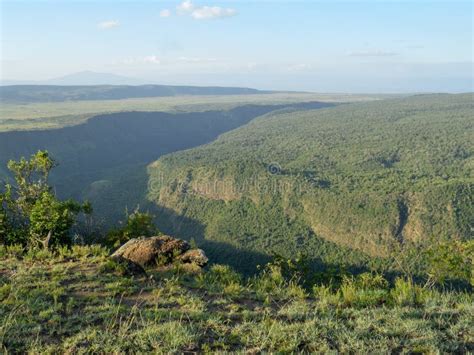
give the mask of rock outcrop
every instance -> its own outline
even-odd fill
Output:
[[[199,266],[204,266],[208,263],[208,259],[203,250],[201,249],[194,249],[186,252],[179,257],[179,260],[184,263],[190,263],[195,264]]]
[[[111,259],[117,263],[120,267],[120,270],[123,275],[134,276],[146,276],[146,273],[142,266],[136,263],[131,260],[125,258],[122,256],[116,255],[111,257]]]
[[[193,263],[201,267],[207,264],[208,260],[203,250],[198,249],[190,250],[190,245],[186,241],[168,236],[146,237],[131,239],[112,254],[112,258],[122,257],[135,263],[142,267],[169,264],[175,261],[180,261],[184,263]]]

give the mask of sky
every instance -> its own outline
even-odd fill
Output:
[[[403,1],[337,1],[332,0],[296,1],[234,1],[224,0],[150,1],[93,0],[79,1],[53,0],[0,0],[1,24],[0,80],[43,80],[82,71],[110,73],[162,84],[242,86],[264,89],[327,92],[456,92],[473,91],[474,63],[473,25],[473,4],[472,0],[450,1],[407,0]]]

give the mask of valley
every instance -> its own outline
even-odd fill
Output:
[[[244,104],[227,110],[175,112],[121,112],[97,115],[80,124],[53,129],[27,130],[0,132],[0,165],[5,167],[9,159],[18,159],[23,156],[27,157],[41,149],[47,149],[60,164],[51,177],[52,181],[59,196],[91,201],[94,205],[98,223],[105,226],[111,226],[123,217],[126,209],[132,210],[138,206],[146,204],[147,177],[146,166],[162,155],[211,142],[220,134],[238,127],[263,114],[288,107],[287,104],[264,105]],[[333,103],[315,102],[303,102],[289,105],[295,109],[307,109],[331,106]]]
[[[367,261],[354,250],[377,258],[392,255],[402,245],[430,244],[444,240],[471,240],[474,222],[473,107],[471,94],[459,95],[426,95],[367,103],[360,103],[300,112],[276,112],[265,115],[236,130],[222,135],[211,144],[165,156],[149,166],[151,186],[150,199],[163,208],[164,223],[169,222],[165,231],[193,236],[193,221],[202,226],[204,239],[251,251],[275,252],[289,257],[302,250],[327,264],[340,263],[366,265]],[[176,218],[167,217],[166,211],[171,211]],[[248,264],[237,257],[236,263]],[[268,169],[276,165],[276,171]]]
[[[46,129],[39,124],[34,130],[8,130],[0,133],[0,165],[5,167],[8,160],[28,156],[41,149],[47,149],[59,164],[50,178],[59,197],[91,201],[94,207],[94,219],[99,229],[106,229],[124,218],[126,211],[133,211],[137,206],[154,214],[159,227],[163,232],[195,240],[207,250],[213,261],[229,263],[240,271],[252,273],[257,265],[275,254],[290,256],[304,250],[311,258],[314,265],[344,265],[355,270],[365,267],[369,260],[381,262],[403,243],[427,243],[431,240],[468,239],[472,236],[473,215],[472,114],[472,95],[427,95],[397,98],[326,96],[326,101],[309,101],[310,95],[253,95],[225,96],[193,99],[178,97],[170,99],[175,108],[157,112],[145,101],[135,101],[145,110],[90,114],[80,111],[68,116],[73,124]],[[96,110],[115,106],[115,100],[98,101],[99,107],[89,107],[91,101],[53,102],[51,112],[60,112],[71,105]],[[43,122],[40,117],[29,116],[28,122]],[[118,107],[126,108],[130,102],[125,98]],[[15,112],[21,112],[21,106],[15,106]]]
[[[461,354],[474,354],[474,69],[472,1],[225,1],[213,0],[121,1],[96,0],[76,1],[0,0],[0,354]]]

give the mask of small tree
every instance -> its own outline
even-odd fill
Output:
[[[140,212],[138,207],[134,212],[130,214],[126,213],[126,220],[124,225],[122,228],[112,229],[107,236],[107,244],[114,247],[118,247],[132,238],[141,237],[149,237],[161,234],[161,233],[153,222],[153,217],[150,213],[144,212]]]
[[[450,280],[466,282],[474,286],[474,240],[463,242],[454,239],[453,241],[437,243],[429,248],[425,253],[427,258],[428,276],[427,286],[431,286],[436,283],[443,284]]]
[[[29,247],[42,246],[46,248],[53,244],[59,244],[68,242],[69,231],[75,222],[79,212],[92,213],[91,207],[89,203],[82,205],[71,200],[61,201],[53,194],[52,189],[48,184],[48,179],[51,169],[57,165],[49,155],[47,151],[40,151],[27,160],[23,157],[18,161],[10,161],[7,166],[13,174],[15,185],[5,184],[3,190],[0,194],[0,242],[5,244],[18,243],[25,244]]]

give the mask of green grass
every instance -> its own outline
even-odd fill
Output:
[[[66,101],[62,102],[45,102],[24,104],[10,103],[3,103],[0,107],[0,132],[16,130],[50,129],[79,124],[98,114],[117,112],[138,111],[192,112],[214,110],[225,110],[246,104],[281,104],[312,101],[335,102],[349,102],[379,99],[383,97],[379,95],[313,94],[306,94],[278,93],[276,94],[238,95],[218,96],[188,96],[141,98],[114,100]]]
[[[463,353],[474,350],[473,294],[424,290],[413,291],[415,286],[400,282],[388,289],[380,282],[372,278],[347,279],[340,289],[320,286],[308,291],[283,278],[276,268],[246,281],[227,266],[215,265],[202,272],[180,266],[164,269],[148,270],[149,278],[123,277],[106,256],[108,251],[100,247],[75,247],[71,250],[63,249],[53,254],[49,252],[30,252],[26,254],[17,247],[0,248],[0,347],[3,352],[58,353],[72,352],[79,353],[155,352],[162,353],[190,351],[215,352],[229,351],[248,352],[324,352],[331,351],[365,353],[409,352],[426,353]],[[424,295],[418,299],[410,298],[412,294]]]

